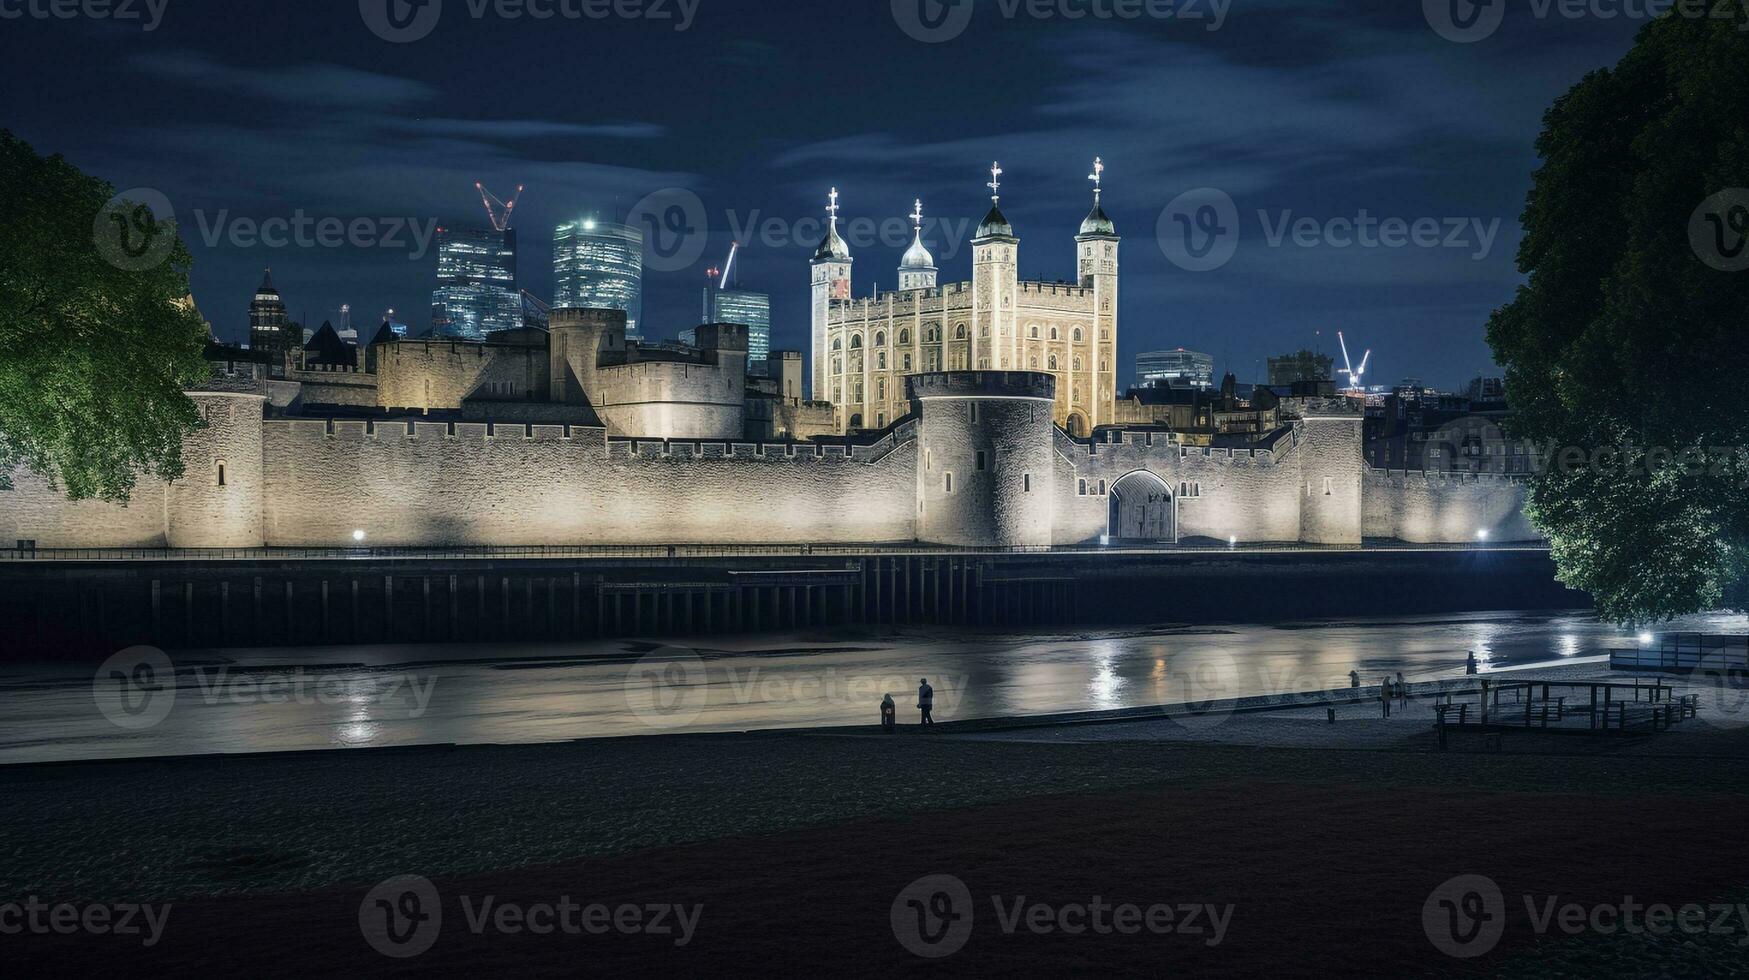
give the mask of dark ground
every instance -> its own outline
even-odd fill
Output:
[[[1717,902],[1749,883],[1749,839],[1740,828],[1749,775],[1740,764],[1747,736],[1721,730],[1712,748],[1673,758],[1601,753],[1552,737],[1542,752],[1501,754],[1307,750],[1133,743],[1061,744],[974,742],[913,735],[890,740],[821,735],[670,737],[561,744],[23,767],[0,770],[0,903],[31,896],[84,901],[173,901],[163,942],[143,950],[137,939],[0,935],[0,953],[16,973],[300,976],[405,972],[542,975],[610,971],[634,975],[891,975],[920,968],[962,974],[1104,972],[1197,975],[1719,975],[1743,968],[1742,932],[1685,943],[1624,936],[1538,938],[1521,896],[1590,902]],[[458,900],[490,895],[502,902],[703,903],[696,936],[682,948],[670,937],[470,934]],[[1229,931],[1217,946],[1186,935],[1099,936],[1002,932],[991,901],[1233,904]],[[405,961],[379,956],[360,934],[359,905],[373,885],[399,873],[430,877],[443,897],[445,921],[431,951]],[[1465,962],[1438,952],[1422,927],[1423,902],[1445,879],[1464,873],[1490,876],[1506,897],[1505,937],[1489,955]],[[974,927],[963,951],[934,963],[914,957],[897,940],[888,912],[905,885],[927,874],[954,874],[973,896]]]

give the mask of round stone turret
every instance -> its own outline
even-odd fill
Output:
[[[205,424],[187,435],[181,447],[184,476],[168,485],[166,493],[166,537],[170,548],[258,548],[264,545],[264,502],[263,407],[266,399],[259,386],[246,381],[214,378],[187,392]]]
[[[908,391],[919,417],[918,538],[923,542],[970,547],[1042,546],[1051,544],[1055,478],[1052,411],[1055,378],[1040,372],[970,371],[927,373],[907,377]]]

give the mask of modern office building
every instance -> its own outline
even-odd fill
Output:
[[[554,308],[618,309],[626,312],[627,339],[640,339],[643,233],[639,229],[590,217],[558,225],[554,233]]]
[[[1213,389],[1213,355],[1181,348],[1174,349],[1139,353],[1136,358],[1136,387],[1160,387]]]
[[[432,334],[481,340],[489,332],[519,328],[523,321],[522,301],[517,289],[517,255],[515,231],[474,227],[440,228],[437,234],[438,284],[432,295]]]
[[[740,324],[747,327],[749,348],[748,354],[749,372],[753,374],[763,374],[770,349],[771,309],[769,294],[739,289],[712,290],[712,309],[711,322]]]
[[[284,351],[303,342],[301,332],[295,337],[288,334],[289,319],[285,305],[271,278],[271,270],[267,269],[249,307],[250,348],[260,350]]]

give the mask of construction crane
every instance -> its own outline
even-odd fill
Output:
[[[507,231],[511,222],[513,210],[523,190],[523,185],[519,184],[508,202],[501,200],[487,190],[479,180],[475,185],[480,194],[491,225],[498,232]]]
[[[737,241],[732,241],[730,250],[721,274],[721,280],[719,284],[719,289],[727,289],[731,278],[732,268],[734,260],[738,250],[739,245]]]
[[[1370,349],[1366,349],[1361,362],[1358,368],[1353,365],[1347,350],[1343,332],[1338,330],[1338,336],[1342,351],[1345,366],[1340,372],[1349,376],[1349,385],[1346,390],[1353,393],[1365,393],[1361,381],[1370,358]]]

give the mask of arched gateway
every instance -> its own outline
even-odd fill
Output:
[[[1145,470],[1137,470],[1126,475],[1113,484],[1109,495],[1108,532],[1109,539],[1123,541],[1171,542],[1176,540],[1175,503],[1170,485],[1157,475]]]

